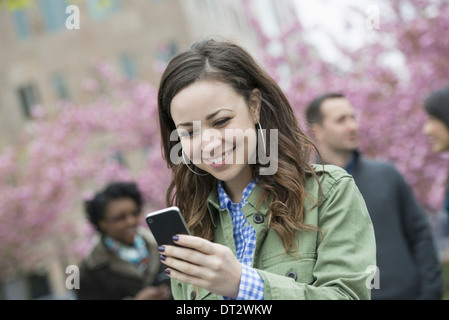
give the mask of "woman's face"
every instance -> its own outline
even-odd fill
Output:
[[[426,122],[423,127],[423,132],[430,140],[432,144],[432,148],[434,152],[441,152],[449,150],[449,129],[444,122],[437,118],[429,115]]]
[[[99,226],[104,233],[115,240],[129,245],[133,245],[139,222],[140,213],[137,205],[133,199],[126,197],[112,200],[108,203],[104,217],[99,222]]]
[[[243,96],[235,92],[231,86],[222,82],[205,80],[193,83],[176,94],[171,103],[171,115],[177,129],[185,156],[199,168],[208,172],[216,178],[227,183],[247,184],[251,179],[251,171],[248,163],[255,163],[257,136],[255,125],[259,120],[260,103],[259,92],[255,90],[248,105]],[[189,166],[198,171],[190,162]]]

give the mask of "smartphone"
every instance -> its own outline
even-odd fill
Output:
[[[177,245],[173,242],[172,237],[177,234],[186,234],[190,235],[190,233],[186,223],[178,207],[172,206],[164,209],[149,213],[146,216],[146,222],[156,241],[159,246],[164,245]]]

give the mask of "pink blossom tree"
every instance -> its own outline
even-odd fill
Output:
[[[119,79],[107,64],[101,62],[96,65],[99,78],[86,80],[86,87],[98,96],[92,103],[84,105],[61,101],[60,110],[47,115],[39,105],[33,109],[34,121],[30,123],[16,145],[6,148],[0,156],[0,240],[0,277],[19,270],[27,270],[40,265],[50,256],[73,262],[73,257],[81,258],[86,252],[92,233],[84,217],[83,200],[109,182],[117,180],[134,180],[139,184],[149,208],[164,206],[164,194],[170,174],[161,158],[156,100],[157,92],[153,85],[145,82],[132,83]],[[120,161],[122,155],[132,154],[142,163],[138,168],[127,165],[126,161]],[[79,207],[79,213],[73,211]]]
[[[164,195],[171,175],[161,157],[156,102],[156,87],[142,81],[129,83],[118,78],[107,64],[98,63],[99,78],[86,80],[86,87],[96,95],[97,99],[83,106],[65,101],[58,112],[46,113],[39,106],[34,109],[34,121],[29,124],[17,144],[0,151],[0,278],[11,272],[32,268],[44,262],[49,255],[56,255],[63,259],[71,259],[85,254],[90,233],[82,219],[74,216],[74,208],[82,209],[83,197],[88,196],[111,180],[136,180],[143,191],[148,209],[165,206]],[[449,29],[449,2],[442,0],[429,2],[417,0],[386,0],[391,10],[390,14],[382,17],[380,29],[376,30],[375,40],[358,49],[349,49],[339,43],[335,43],[347,63],[343,66],[324,61],[315,47],[305,40],[306,30],[297,19],[276,38],[266,37],[246,0],[241,1],[258,36],[263,63],[273,77],[286,84],[286,91],[302,123],[303,111],[312,98],[326,91],[340,91],[345,93],[359,111],[363,142],[362,151],[368,155],[393,161],[405,175],[413,187],[419,200],[432,213],[442,205],[443,190],[447,171],[446,159],[431,152],[421,129],[425,116],[422,106],[423,100],[431,91],[449,83],[449,38],[444,35]],[[392,51],[402,55],[405,67],[399,71],[384,63]],[[284,53],[276,57],[268,54],[268,48],[275,42],[281,44]],[[140,162],[139,167],[127,166],[127,155],[136,155]],[[279,71],[281,65],[291,71],[287,79]]]
[[[246,0],[242,1],[248,17],[258,34],[262,62],[276,80],[282,80],[283,75],[279,73],[279,66],[288,66],[290,73],[286,90],[300,120],[304,124],[304,109],[315,96],[331,91],[344,93],[357,109],[361,127],[362,143],[361,149],[366,155],[394,162],[412,186],[419,201],[432,213],[438,210],[442,205],[448,166],[446,156],[433,154],[425,136],[420,132],[426,117],[423,107],[424,98],[431,92],[449,84],[449,38],[445,36],[449,27],[449,3],[444,0],[429,1],[413,0],[387,0],[379,7],[380,25],[370,31],[371,39],[362,48],[352,49],[339,42],[334,43],[344,63],[338,64],[326,62],[319,54],[319,50],[306,40],[307,31],[298,19],[288,26],[284,26],[282,34],[275,38],[266,36],[253,13],[250,2]],[[274,42],[282,44],[283,54],[275,57],[266,54]],[[393,54],[402,58],[403,65],[395,68],[389,63]],[[363,10],[352,8],[365,22],[369,18]],[[351,20],[346,22],[348,32],[354,27]]]

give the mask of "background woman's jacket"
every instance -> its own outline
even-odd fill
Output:
[[[158,280],[157,278],[163,271],[163,266],[160,262],[156,242],[150,232],[142,227],[139,227],[138,232],[145,239],[149,253],[149,264],[145,272],[139,271],[137,266],[130,263],[120,258],[114,253],[108,249],[102,240],[98,242],[87,257],[83,261],[80,267],[80,289],[76,290],[78,300],[116,300],[133,298],[137,292],[146,286],[152,285]]]

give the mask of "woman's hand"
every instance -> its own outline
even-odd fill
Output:
[[[173,236],[173,240],[182,247],[168,245],[159,247],[161,261],[169,267],[166,272],[170,277],[179,281],[203,288],[214,293],[235,299],[238,296],[241,273],[241,265],[230,249],[222,245],[213,243],[202,238],[186,235]]]

